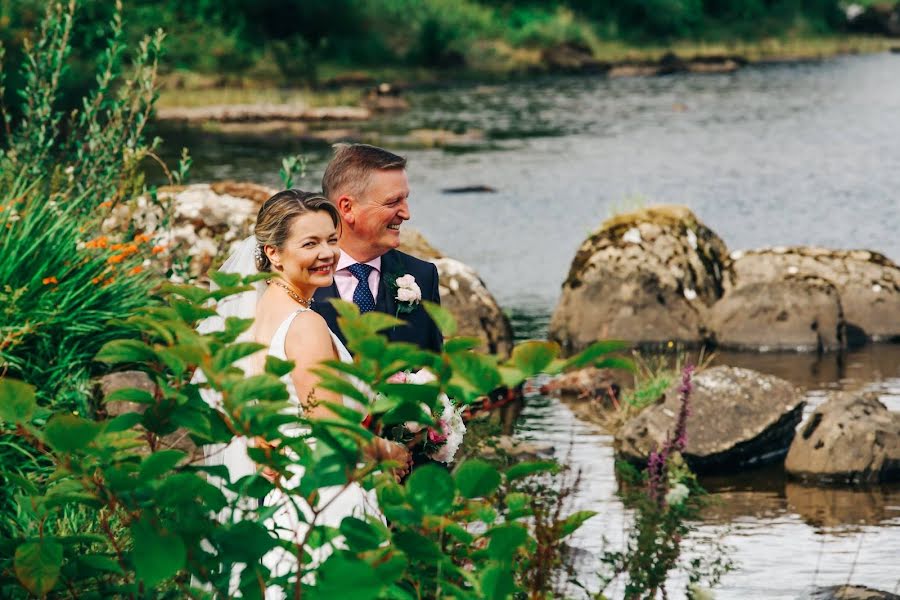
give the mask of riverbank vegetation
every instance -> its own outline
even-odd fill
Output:
[[[209,101],[207,96],[184,97],[184,91],[213,88],[248,89],[250,100],[258,102],[260,89],[277,101],[279,88],[326,87],[383,80],[421,82],[538,72],[548,70],[548,53],[567,47],[601,62],[656,60],[670,50],[681,56],[737,56],[752,60],[810,57],[887,48],[885,39],[846,35],[846,16],[839,0],[747,0],[728,2],[685,0],[665,1],[609,0],[602,2],[569,0],[551,5],[525,0],[387,0],[293,1],[289,2],[230,0],[224,2],[124,0],[123,13],[128,17],[123,40],[134,44],[144,32],[162,26],[168,33],[167,53],[161,65],[167,90],[163,104],[194,105]],[[63,97],[74,99],[90,86],[93,63],[106,50],[101,32],[116,10],[114,2],[84,0],[71,32],[72,64],[60,77]],[[0,4],[0,38],[14,63],[20,58],[27,33],[37,25],[47,3],[35,0]],[[299,97],[294,93],[289,100],[315,104],[343,103],[346,99],[318,95]],[[16,107],[19,99],[7,92],[6,105]],[[228,102],[247,102],[244,93]]]

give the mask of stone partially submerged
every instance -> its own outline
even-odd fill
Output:
[[[550,337],[560,343],[567,352],[577,352],[598,339],[615,338],[642,344],[655,345],[672,341],[692,345],[700,344],[707,339],[706,313],[722,295],[729,261],[727,249],[723,241],[684,206],[656,206],[612,218],[582,244],[572,264],[550,326]]]
[[[900,479],[900,414],[889,411],[880,401],[877,394],[869,392],[860,394],[848,393],[836,393],[826,402],[815,410],[799,430],[786,457],[785,468],[789,475],[804,480],[826,483],[881,483]]]
[[[689,399],[690,415],[687,421],[687,445],[683,454],[688,465],[697,472],[727,472],[771,462],[784,456],[792,440],[805,403],[799,390],[787,381],[747,369],[725,366],[718,366],[701,372],[693,378],[693,391]],[[642,464],[646,462],[651,451],[660,449],[673,433],[679,409],[679,393],[676,385],[667,391],[664,401],[648,408],[624,425],[616,434],[614,447],[619,456],[631,462]]]
[[[818,278],[831,284],[837,293],[846,326],[849,345],[869,339],[875,341],[900,341],[900,267],[882,254],[865,250],[835,250],[813,247],[791,247],[754,250],[733,254],[734,285],[738,288],[759,283],[768,285],[791,278]]]
[[[837,289],[829,281],[813,276],[788,275],[784,278],[771,281],[750,281],[730,288],[722,298],[711,308],[709,326],[714,333],[716,346],[727,349],[762,351],[832,351],[846,347],[846,335],[841,302]]]

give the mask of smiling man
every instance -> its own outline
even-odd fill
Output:
[[[439,303],[438,274],[435,265],[399,251],[401,226],[410,218],[408,202],[409,190],[405,159],[381,148],[363,144],[338,144],[323,177],[322,185],[324,194],[338,209],[342,223],[339,243],[342,253],[337,265],[332,286],[319,289],[315,295],[315,310],[325,318],[330,328],[346,341],[336,322],[336,312],[327,299],[336,297],[356,303],[362,312],[377,310],[406,320],[406,325],[393,328],[387,332],[389,340],[413,343],[424,349],[440,352],[443,336],[421,305],[420,299]]]

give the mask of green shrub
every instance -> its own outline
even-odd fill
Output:
[[[185,595],[192,579],[213,593],[228,594],[235,566],[248,564],[239,581],[243,594],[258,596],[264,587],[301,588],[304,597],[426,597],[505,598],[532,585],[550,586],[548,578],[532,578],[533,557],[558,555],[541,549],[548,544],[554,547],[594,513],[566,515],[543,509],[541,536],[528,527],[536,508],[523,485],[531,477],[557,469],[553,462],[521,463],[501,474],[483,460],[468,460],[451,472],[433,465],[418,468],[402,487],[363,458],[362,446],[373,435],[359,424],[359,413],[332,404],[333,418],[313,420],[298,417],[280,377],[293,368],[291,363],[269,358],[264,373],[248,377],[233,363],[263,347],[235,340],[252,322],[230,319],[222,331],[202,335],[193,328],[197,320],[215,313],[206,303],[247,288],[236,275],[213,274],[221,289],[211,292],[189,286],[168,286],[161,303],[125,320],[134,332],[104,345],[96,359],[147,373],[155,384],[155,393],[124,388],[106,400],[130,400],[145,408],[99,423],[65,411],[39,410],[31,386],[9,378],[0,379],[0,422],[54,466],[52,473],[3,474],[29,514],[0,548],[0,591],[9,598],[28,592],[164,597],[170,592]],[[604,342],[567,361],[556,358],[559,348],[548,341],[518,344],[508,363],[470,351],[477,339],[449,339],[444,353],[436,355],[402,343],[390,344],[377,331],[394,326],[398,320],[376,312],[359,316],[353,304],[339,303],[340,323],[356,356],[353,363],[328,362],[321,386],[367,402],[376,422],[384,426],[409,420],[426,421],[419,404],[435,406],[442,391],[468,403],[503,383],[513,385],[532,375],[587,365],[628,366],[607,354],[622,345]],[[224,468],[193,465],[185,454],[161,442],[179,426],[198,444],[228,442],[236,435],[267,439],[283,451],[247,450],[253,461],[286,477],[298,465],[306,471],[298,488],[280,487],[289,500],[318,514],[317,489],[357,481],[378,490],[379,504],[392,526],[346,516],[338,529],[315,524],[298,546],[281,540],[266,522],[275,507],[248,507],[246,499],[261,499],[278,485],[257,474],[226,483],[223,491],[207,482],[204,473],[227,478]],[[297,572],[275,576],[257,560],[277,545],[296,550],[303,559]],[[420,385],[389,383],[388,377],[398,371],[427,366],[439,377],[437,383]],[[64,531],[65,516],[81,506],[88,514],[77,534]],[[321,565],[310,562],[316,548],[332,545],[339,534],[345,541]],[[435,305],[426,308],[448,333],[455,327],[451,317]],[[214,409],[200,397],[206,387],[221,393],[222,405]],[[344,378],[350,373],[378,394],[375,402]],[[286,423],[304,425],[308,430],[282,430]],[[195,368],[203,372],[205,381],[191,380]],[[214,514],[230,514],[220,523]]]

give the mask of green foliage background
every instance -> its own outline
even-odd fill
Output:
[[[701,40],[753,39],[796,33],[805,34],[835,32],[843,25],[839,0],[564,0],[554,3],[518,0],[124,0],[130,42],[135,42],[144,32],[161,26],[169,36],[167,65],[171,68],[210,73],[266,72],[273,64],[290,83],[313,80],[323,63],[348,67],[395,66],[442,67],[477,66],[484,44],[502,44],[517,48],[547,47],[564,42],[623,41],[636,44],[687,38]],[[93,56],[104,47],[101,29],[115,11],[114,3],[104,0],[85,0],[73,39],[75,54],[81,58],[67,85],[81,86]],[[46,3],[41,0],[6,0],[0,4],[0,39],[10,48],[18,48],[25,33],[35,27]]]

